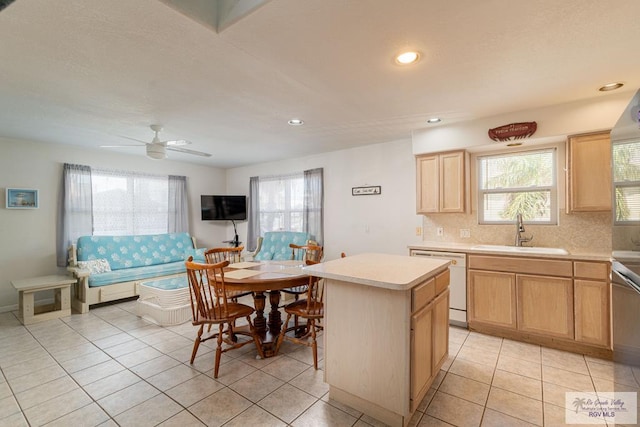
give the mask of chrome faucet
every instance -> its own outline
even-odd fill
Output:
[[[516,219],[516,226],[517,228],[515,238],[515,246],[520,247],[522,246],[522,243],[527,243],[533,239],[533,234],[529,237],[523,237],[522,233],[524,233],[525,229],[523,223],[523,218],[521,213],[518,213]]]

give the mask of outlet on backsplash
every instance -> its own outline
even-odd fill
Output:
[[[470,229],[460,229],[460,237],[463,238],[470,238]]]

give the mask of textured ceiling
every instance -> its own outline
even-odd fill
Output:
[[[161,138],[191,140],[190,149],[213,153],[209,159],[170,152],[170,158],[222,167],[231,167],[407,138],[412,130],[424,128],[426,118],[435,115],[445,118],[442,124],[601,96],[596,88],[610,81],[624,81],[628,90],[640,87],[640,57],[638,53],[640,2],[632,0],[542,0],[533,2],[506,0],[274,0],[224,0],[220,5],[227,11],[246,1],[257,7],[217,31],[215,26],[176,10],[173,0],[63,0],[17,0],[0,12],[0,137],[79,145],[106,151],[100,145],[130,144],[126,137],[149,141],[154,137],[148,125],[155,123],[165,125]],[[400,68],[393,61],[393,55],[406,47],[422,51],[422,61],[411,67]],[[144,156],[143,146],[110,150]],[[290,127],[286,120],[295,117],[305,120],[305,126]]]

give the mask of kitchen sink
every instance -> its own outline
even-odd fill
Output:
[[[476,250],[481,250],[499,252],[514,253],[537,254],[560,255],[567,255],[570,253],[564,249],[560,248],[538,247],[521,247],[502,245],[476,245],[471,247],[471,249]]]

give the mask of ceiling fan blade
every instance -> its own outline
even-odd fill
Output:
[[[182,146],[191,144],[191,142],[187,140],[170,140],[161,142],[167,146],[173,147],[178,146]]]
[[[198,151],[181,148],[169,146],[166,146],[167,150],[168,150],[190,154],[205,157],[209,157],[213,156],[211,154]]]
[[[120,137],[126,139],[127,139],[141,143],[146,145],[149,144],[150,144],[150,142],[137,139],[121,135]]]

